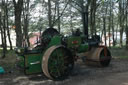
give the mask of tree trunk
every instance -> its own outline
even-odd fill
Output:
[[[117,36],[118,32],[118,28],[119,26],[117,22],[116,33],[115,37],[116,35],[115,40],[115,46],[117,43],[117,38],[118,34]]]
[[[57,15],[59,19],[58,20],[58,30],[60,34],[61,29],[60,28],[60,16],[59,18],[60,14],[59,5],[59,1],[57,1]]]
[[[7,26],[7,34],[10,46],[10,50],[12,50],[12,42],[10,36],[10,31],[8,18],[8,10],[7,3],[8,5],[8,0],[7,0],[6,9],[6,14]]]
[[[127,23],[128,19],[127,21],[128,17],[128,13],[127,15],[128,11],[127,8],[128,10],[128,0],[127,0],[127,4],[126,11],[126,29],[125,27],[126,35],[126,49],[128,49],[128,21]]]
[[[83,2],[82,1],[81,7],[82,11],[81,12],[82,18],[83,28],[83,32],[86,37],[87,40],[88,38],[88,13],[90,2],[90,0],[87,0],[87,3],[85,7]]]
[[[3,49],[3,54],[2,58],[5,58],[5,50],[4,45],[5,47],[4,39],[4,35],[2,23],[1,12],[0,13],[0,29],[1,33],[2,45],[1,45]]]
[[[90,17],[90,31],[92,36],[95,35],[96,35],[95,20],[96,10],[96,1],[98,0],[91,0],[91,4]]]
[[[24,22],[23,31],[24,37],[23,41],[25,45],[23,46],[28,47],[30,46],[30,45],[28,33],[29,19],[28,20],[29,10],[29,4],[30,0],[27,0],[24,5],[23,15],[24,17]]]
[[[114,15],[112,13],[112,34],[113,42],[113,46],[115,46],[115,35],[114,24],[114,20],[113,22],[114,18]]]
[[[128,25],[126,28],[126,47],[128,50]]]
[[[2,0],[3,8],[4,13],[2,14],[4,15],[3,18],[3,57],[1,58],[5,58],[5,57],[7,50],[7,45],[6,42],[7,44],[6,37],[6,26],[7,28],[6,23],[6,11],[5,7],[6,5],[4,0]]]
[[[125,6],[124,3],[125,5],[124,1],[120,0],[119,1],[119,13],[120,25],[120,47],[124,46],[123,45],[122,39],[123,39],[124,26],[125,17],[125,13],[124,8],[125,10]]]
[[[109,5],[110,3],[110,9],[109,22],[109,26],[108,31],[109,31],[108,35],[109,41],[109,47],[111,47],[111,33],[112,21],[112,16],[111,18],[112,14],[112,9],[111,5],[112,7],[111,1],[112,0],[110,0]]]
[[[128,25],[126,28],[126,47],[128,50]]]
[[[109,25],[108,29],[109,33],[108,31],[109,43],[109,48],[111,46],[110,43],[110,37],[111,31],[110,33],[111,25],[111,15],[110,13],[109,20]]]
[[[106,35],[106,16],[104,15],[107,14],[108,8],[108,3],[107,5],[104,10],[105,10],[105,14],[104,14],[103,15],[103,24],[104,36],[105,42],[105,46],[107,46],[106,38],[107,40]],[[103,2],[103,4],[104,4],[104,3]]]
[[[15,27],[16,37],[16,46],[18,47],[22,47],[22,41],[23,37],[22,33],[21,20],[21,16],[23,5],[23,0],[18,0],[17,2],[14,0],[13,1],[14,5],[15,17],[15,23],[16,29]]]

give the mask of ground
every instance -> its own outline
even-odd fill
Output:
[[[43,75],[43,72],[42,74],[28,75],[24,75],[23,71],[18,69],[15,65],[14,60],[15,62],[15,57],[14,53],[9,54],[8,52],[9,56],[13,56],[13,59],[10,57],[3,59],[5,60],[0,60],[0,65],[4,67],[6,71],[6,74],[2,75],[0,75],[0,85],[115,85],[128,85],[128,52],[126,50],[122,49],[112,49],[111,51],[113,56],[112,60],[109,66],[105,68],[90,67],[85,65],[81,60],[78,60],[75,64],[74,70],[72,72],[68,78],[62,81],[56,81],[50,80]],[[13,61],[8,61],[8,59],[11,60]]]

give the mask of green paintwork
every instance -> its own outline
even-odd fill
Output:
[[[68,42],[67,40],[68,46],[67,47],[71,49],[74,48],[76,49],[78,53],[86,52],[87,51],[89,47],[87,43],[82,44],[82,40],[81,37],[75,37],[77,36],[68,38]],[[76,43],[73,43],[74,42]]]
[[[61,36],[54,36],[51,40],[48,46],[49,47],[45,47],[47,48],[42,51],[36,50],[32,50],[31,53],[26,53],[22,52],[25,50],[22,48],[20,48],[21,52],[20,54],[22,54],[17,57],[21,59],[20,60],[18,63],[19,66],[23,68],[25,68],[25,73],[28,74],[38,73],[42,72],[42,67],[41,69],[42,62],[42,58],[45,51],[50,47],[54,45],[60,45],[61,43]],[[25,57],[25,62],[24,60]]]
[[[54,45],[61,45],[61,36],[54,36],[51,40],[47,48],[48,48]]]
[[[41,65],[41,59],[42,61],[41,57],[42,59],[42,54],[40,53],[36,53],[38,54],[28,54],[24,55],[25,57],[25,66],[26,68],[25,73],[28,74],[38,73],[42,72]]]
[[[89,47],[89,45],[87,44],[81,44],[78,49],[78,53],[80,53],[88,51]]]
[[[67,42],[68,46],[66,47],[71,48],[78,48],[80,46],[81,42],[81,37],[69,37]],[[73,44],[73,42],[74,42],[74,43]]]

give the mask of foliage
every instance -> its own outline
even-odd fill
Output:
[[[104,32],[103,27],[103,19],[102,19],[105,15],[106,19],[106,33],[111,32],[109,33],[113,33],[113,29],[114,27],[114,32],[120,32],[121,28],[120,23],[120,14],[122,17],[122,15],[121,11],[125,12],[124,13],[124,17],[126,17],[126,9],[128,8],[122,9],[120,12],[119,5],[120,1],[122,4],[121,0],[95,0],[96,1],[95,8],[94,5],[94,0],[54,0],[50,0],[51,4],[51,16],[52,20],[51,23],[55,23],[53,27],[59,30],[58,25],[60,22],[61,33],[70,33],[75,30],[79,28],[82,32],[83,30],[82,16],[81,14],[82,12],[86,12],[87,5],[88,7],[88,24],[89,34],[95,34],[95,33],[101,36],[102,36],[103,32]],[[49,27],[48,11],[48,0],[30,0],[28,16],[28,22],[29,24],[28,29],[27,27],[29,33],[34,32],[43,32],[45,29]],[[9,0],[8,4],[9,16],[9,25],[11,28],[14,24],[14,6],[12,0]],[[23,11],[21,16],[22,23],[22,27],[21,25],[22,29],[24,25],[23,21],[24,20]],[[124,3],[124,7],[127,7],[127,0],[122,0]],[[125,28],[126,23],[125,18],[123,22],[124,28]],[[117,39],[116,33],[113,40],[116,41]],[[59,13],[58,15],[58,10],[57,8],[59,4]],[[123,30],[123,34],[125,31],[126,30]],[[57,21],[58,17],[60,17],[59,20],[58,19]],[[2,0],[0,3],[1,4],[2,4]],[[113,20],[113,24],[112,26],[112,22]],[[110,30],[109,28],[110,25]],[[25,1],[27,0],[23,0]],[[113,5],[113,9],[112,7]],[[111,10],[111,14],[110,12]],[[62,16],[61,14],[62,12]],[[123,4],[122,5],[123,7]],[[26,13],[27,15],[27,12]]]

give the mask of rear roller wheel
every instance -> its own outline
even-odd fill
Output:
[[[67,76],[68,76],[71,71],[72,70],[74,65],[74,61],[72,56],[69,50],[67,49],[63,46],[53,46],[49,48],[45,53],[42,60],[42,69],[44,73],[48,78],[57,80],[59,79],[63,79]]]
[[[85,53],[86,58],[84,62],[87,64],[85,65],[94,66],[105,67],[109,65],[111,60],[111,54],[109,50],[108,51],[107,47],[103,46],[99,47],[96,47],[95,49],[95,47],[90,50],[90,51]]]
[[[109,65],[111,60],[111,56],[110,51],[106,48],[102,50],[100,54],[100,62],[101,66],[105,67]]]

